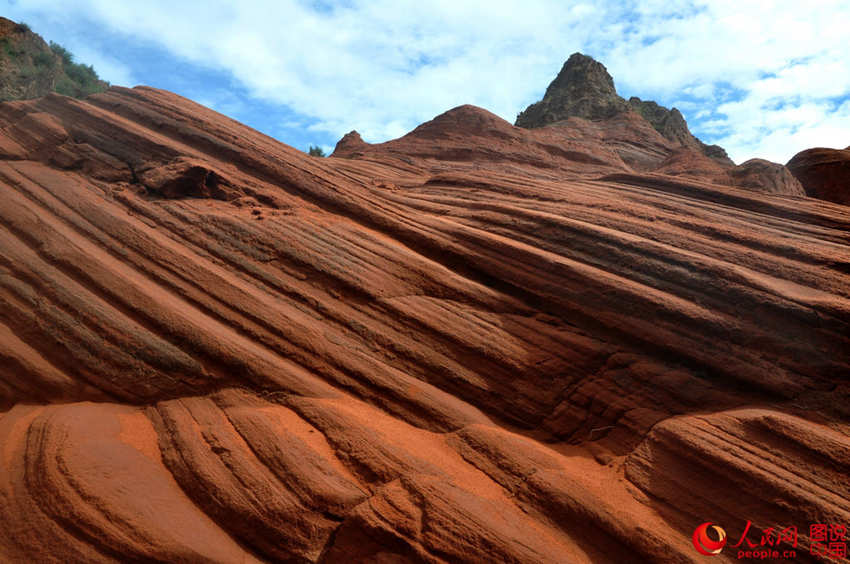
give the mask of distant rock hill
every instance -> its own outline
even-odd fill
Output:
[[[808,196],[850,206],[850,146],[845,149],[819,148],[807,149],[796,154],[786,165],[792,174],[799,180]]]
[[[101,80],[91,66],[75,63],[71,53],[56,43],[48,43],[39,35],[31,31],[26,24],[16,22],[0,17],[0,101],[5,101],[37,98],[55,92],[74,97],[81,98],[93,93],[105,91],[110,84]]]
[[[703,143],[691,134],[681,113],[635,97],[627,101],[617,94],[612,78],[603,65],[590,57],[577,53],[569,58],[540,101],[530,106],[518,116],[515,126],[486,110],[469,105],[454,108],[419,126],[403,137],[380,144],[366,144],[355,130],[343,137],[336,146],[333,156],[347,158],[364,158],[397,164],[417,162],[439,176],[445,171],[447,162],[452,162],[453,174],[460,168],[468,170],[502,170],[507,167],[540,177],[555,178],[571,175],[594,178],[602,174],[627,173],[651,173],[692,179],[764,193],[801,197],[806,194],[799,181],[783,165],[755,158],[736,166],[721,147]]]
[[[691,134],[684,118],[677,108],[668,109],[652,101],[644,101],[634,96],[627,101],[617,94],[613,79],[604,65],[584,54],[574,53],[564,64],[560,72],[548,87],[542,100],[531,105],[517,116],[515,126],[531,129],[561,123],[573,117],[595,121],[611,119],[626,113],[635,112],[648,121],[657,132],[677,146],[693,149],[725,165],[733,164],[724,150],[716,145],[706,145]]]

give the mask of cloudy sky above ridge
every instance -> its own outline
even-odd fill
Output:
[[[333,1],[261,0],[222,1],[7,0],[3,16],[26,23],[48,40],[59,41],[115,85],[145,84],[171,90],[214,108],[298,148],[318,144],[330,149],[344,133],[356,128],[371,143],[394,138],[446,110],[466,102],[481,106],[513,122],[517,113],[539,98],[569,55],[579,50],[606,64],[622,97],[637,96],[680,108],[697,137],[724,146],[737,163],[757,156],[784,163],[799,150],[813,146],[842,147],[850,146],[850,51],[846,32],[850,27],[850,1],[811,0],[804,6],[798,1],[661,0],[574,2],[559,0],[353,0]]]

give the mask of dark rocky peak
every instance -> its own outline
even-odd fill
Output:
[[[645,101],[633,96],[627,101],[617,94],[613,79],[604,65],[591,57],[575,52],[565,63],[557,76],[549,86],[542,100],[531,105],[517,116],[516,125],[527,128],[542,127],[564,121],[571,117],[577,117],[595,121],[608,119],[626,112],[634,111],[649,122],[655,130],[676,146],[691,148],[726,165],[734,165],[722,148],[715,145],[706,145],[691,134],[683,116],[676,108],[668,109],[652,101]]]
[[[560,72],[547,89],[546,96],[552,96],[564,91],[580,95],[594,93],[598,96],[616,96],[616,91],[613,79],[604,65],[598,62],[593,58],[580,53],[574,53],[564,64]]]
[[[564,64],[560,72],[547,89],[543,99],[529,107],[517,117],[516,126],[529,128],[540,127],[564,120],[570,117],[579,117],[592,120],[605,119],[628,110],[628,104],[617,94],[613,80],[604,65],[581,53],[574,53]]]

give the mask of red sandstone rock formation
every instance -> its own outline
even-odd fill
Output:
[[[721,147],[705,144],[691,134],[682,115],[676,108],[668,109],[652,102],[633,97],[626,101],[617,94],[612,77],[602,64],[585,55],[577,53],[571,56],[547,89],[542,100],[530,106],[517,117],[516,125],[529,130],[532,135],[547,135],[582,143],[586,152],[615,152],[627,167],[640,172],[654,172],[713,182],[761,192],[792,196],[803,196],[807,193],[784,166],[761,159],[752,159],[736,167]]]
[[[846,205],[850,205],[850,147],[844,150],[823,148],[815,148],[802,151],[793,157],[786,165],[791,172],[800,182],[804,188],[807,195],[824,200]]]
[[[315,159],[167,91],[116,88],[81,101],[54,95],[0,107],[0,561],[131,562],[686,562],[700,559],[690,540],[695,526],[711,519],[737,538],[749,519],[754,530],[793,525],[800,527],[799,561],[808,559],[810,522],[850,523],[850,208],[817,200],[772,195],[776,175],[753,166],[751,178],[769,176],[760,193],[730,186],[722,165],[701,176],[705,161],[671,161],[662,136],[629,145],[644,123],[631,117],[525,131],[475,107],[453,109],[396,141],[372,146],[350,134],[331,159]],[[735,561],[734,549],[714,560]]]

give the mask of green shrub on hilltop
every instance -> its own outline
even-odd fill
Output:
[[[311,145],[308,150],[308,153],[310,156],[325,157],[326,155],[321,147]]]
[[[57,55],[61,57],[64,65],[69,65],[73,64],[73,54],[61,45],[51,40],[49,44],[51,50]]]
[[[0,81],[0,100],[26,99],[45,95],[52,91],[68,96],[80,98],[106,90],[109,84],[101,80],[92,66],[76,62],[73,54],[60,44],[53,41],[47,43],[37,34],[31,31],[28,25],[20,23],[3,28],[3,35],[0,39],[0,62],[4,72],[5,81]]]
[[[66,74],[74,81],[80,84],[84,84],[96,82],[99,77],[91,65],[77,64],[72,64],[64,69]]]
[[[63,46],[55,42],[51,41],[49,45],[52,52],[61,58],[64,74],[56,78],[55,91],[64,95],[76,97],[84,97],[90,94],[105,90],[104,84],[100,79],[92,65],[87,65],[80,63],[75,63],[73,54]]]

